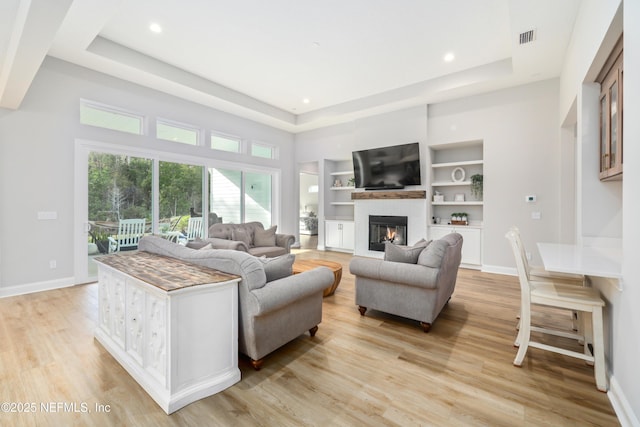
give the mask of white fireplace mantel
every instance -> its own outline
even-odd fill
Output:
[[[408,245],[412,245],[422,238],[427,238],[427,202],[425,198],[391,199],[362,199],[354,198],[355,245],[354,254],[358,256],[362,256],[376,258],[382,258],[385,254],[382,252],[369,250],[369,216],[374,215],[407,216],[408,220],[407,229],[407,241]]]

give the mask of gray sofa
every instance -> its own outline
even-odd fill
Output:
[[[387,260],[363,258],[353,258],[350,264],[350,272],[356,276],[355,281],[356,292],[355,300],[362,316],[369,308],[419,321],[424,331],[428,332],[429,328],[450,298],[455,288],[458,269],[461,260],[462,236],[456,233],[452,233],[430,243],[424,242],[427,246],[401,249],[393,246],[385,248],[406,252],[393,259],[386,253]]]
[[[267,282],[267,275],[274,275],[273,267],[269,267],[270,263],[279,260],[262,260],[241,251],[208,249],[195,250],[169,241],[158,236],[146,236],[139,241],[139,250],[170,257],[241,276],[238,290],[239,318],[239,351],[251,358],[251,362],[255,369],[260,369],[264,356],[308,331],[313,337],[322,318],[323,290],[332,284],[334,277],[330,269],[322,267],[295,275],[281,274],[277,270],[275,279]]]
[[[220,223],[214,224],[209,228],[208,237],[205,241],[212,244],[213,248],[218,249],[226,249],[242,251],[257,256],[275,257],[290,253],[290,247],[295,241],[295,237],[291,235],[276,233],[276,225],[266,230],[260,222],[249,222],[238,224],[228,224]]]

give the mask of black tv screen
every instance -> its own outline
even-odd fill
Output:
[[[356,187],[368,189],[383,189],[402,188],[408,185],[421,185],[419,142],[352,152]]]

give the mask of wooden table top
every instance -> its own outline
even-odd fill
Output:
[[[224,282],[240,278],[240,276],[229,274],[216,270],[172,258],[141,251],[130,251],[101,256],[94,258],[95,261],[111,267],[168,292],[198,285]]]
[[[322,259],[306,259],[302,260],[296,260],[293,265],[293,272],[301,272],[306,271],[322,266],[330,268],[333,271],[342,270],[342,265],[339,263]]]

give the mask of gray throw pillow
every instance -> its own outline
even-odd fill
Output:
[[[243,229],[233,229],[232,232],[231,240],[244,242],[247,246],[247,247],[251,247],[252,245],[252,235],[247,230]]]
[[[266,281],[269,282],[283,278],[292,275],[292,266],[295,260],[295,254],[288,254],[273,258],[268,258],[264,257],[258,258],[263,264],[265,269]]]
[[[422,240],[413,246],[404,246],[398,245],[388,242],[385,243],[385,251],[384,260],[386,261],[416,264],[421,253],[428,244],[427,241]]]
[[[186,243],[186,247],[188,248],[195,249],[201,249],[207,245],[209,243],[199,238],[195,239],[197,240],[190,241]]]
[[[254,233],[253,243],[255,247],[271,247],[276,246],[276,233],[277,225],[273,226],[266,230],[256,229]]]
[[[436,240],[429,244],[427,248],[418,256],[417,264],[433,268],[439,268],[441,264],[444,255],[449,244],[443,240]]]

